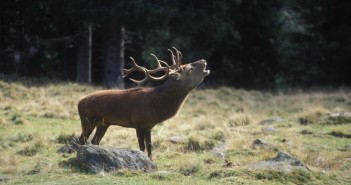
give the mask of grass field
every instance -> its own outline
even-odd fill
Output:
[[[0,183],[17,184],[169,184],[351,184],[351,149],[346,147],[351,144],[351,120],[327,120],[326,115],[336,112],[351,112],[351,89],[342,88],[333,90],[290,90],[270,92],[249,91],[225,87],[211,88],[192,92],[178,114],[173,118],[158,125],[152,130],[154,162],[158,165],[158,172],[146,173],[124,170],[112,173],[90,174],[70,162],[76,154],[59,154],[55,152],[65,144],[66,140],[73,136],[77,136],[81,133],[80,123],[76,108],[79,97],[100,89],[99,87],[79,85],[74,83],[49,81],[41,82],[37,79],[10,80],[3,77],[0,82]],[[250,170],[244,166],[275,156],[278,151],[287,152],[303,161],[313,172],[294,171],[287,173],[263,170]],[[119,148],[138,149],[135,130],[116,126],[110,127],[100,145]],[[268,143],[271,147],[253,148],[251,143],[256,139],[260,139]],[[223,159],[213,155],[212,147],[217,147],[224,155]],[[258,124],[261,120],[279,117],[269,125]],[[170,138],[176,136],[181,140],[177,143],[170,142]]]

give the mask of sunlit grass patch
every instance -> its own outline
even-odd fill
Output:
[[[0,120],[0,174],[10,177],[9,183],[22,184],[34,183],[71,184],[77,182],[84,184],[109,184],[113,183],[130,184],[252,184],[259,182],[266,184],[343,184],[351,177],[347,175],[351,169],[350,150],[345,148],[350,142],[350,130],[348,121],[323,122],[325,117],[332,113],[351,111],[351,92],[345,90],[306,92],[300,90],[285,92],[265,92],[244,90],[225,87],[220,87],[213,89],[197,90],[191,93],[175,117],[157,125],[152,129],[153,159],[158,167],[158,172],[147,174],[125,170],[110,174],[89,174],[78,167],[74,160],[76,154],[59,154],[55,152],[70,140],[81,134],[81,127],[76,105],[80,97],[102,88],[62,82],[33,82],[29,80],[24,82],[10,82],[0,81],[0,112],[3,116]],[[248,165],[273,157],[278,151],[285,151],[301,160],[313,171],[309,175],[298,171],[287,174],[268,171],[251,171],[240,169]],[[135,129],[111,126],[100,144],[107,147],[123,148],[139,150]],[[256,139],[264,141],[269,147],[251,147]],[[262,120],[279,117],[284,121],[274,121],[265,125],[259,124]],[[261,131],[264,126],[273,128],[274,132],[265,133]],[[299,118],[305,118],[309,124],[303,125],[299,124]],[[180,141],[170,142],[171,137],[177,137]],[[216,155],[215,148],[222,156]]]

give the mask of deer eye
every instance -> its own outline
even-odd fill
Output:
[[[190,72],[193,70],[193,67],[191,66],[187,66],[186,69],[189,73]]]

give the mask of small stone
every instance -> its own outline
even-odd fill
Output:
[[[282,152],[278,152],[276,156],[272,158],[259,162],[249,165],[246,167],[253,169],[265,169],[278,171],[285,172],[289,172],[295,169],[299,169],[309,171],[311,170],[301,161],[287,153]]]
[[[327,124],[346,124],[351,122],[351,112],[334,112],[336,113],[332,113],[328,114],[327,118],[323,121]]]
[[[284,139],[281,140],[281,142],[289,146],[293,145],[293,142],[284,138]]]
[[[351,144],[346,144],[345,146],[345,150],[349,151],[350,149],[351,151]]]
[[[79,142],[78,138],[74,137],[75,138],[71,138],[66,145],[65,145],[57,150],[57,153],[63,153],[70,154],[76,152],[78,148],[80,145],[78,144]]]
[[[300,133],[303,135],[311,135],[313,133],[311,131],[307,130],[302,130]]]
[[[171,172],[164,170],[160,171],[156,172],[156,173],[161,174],[171,174]]]
[[[264,126],[263,128],[262,126],[262,132],[265,133],[274,133],[275,131],[276,130],[272,127],[268,126]]]
[[[275,116],[277,117],[274,117],[260,121],[258,124],[263,125],[269,125],[275,122],[283,122],[284,121],[281,117]]]
[[[253,141],[253,145],[265,145],[265,144],[262,140],[258,139],[256,139]]]
[[[5,182],[9,181],[9,178],[5,176],[0,176],[0,182]]]
[[[59,149],[58,148],[57,153],[66,153],[70,154],[75,152],[75,151],[72,146],[71,146],[67,144],[65,145]]]
[[[252,144],[252,148],[254,149],[259,148],[264,148],[270,145],[268,145],[268,144],[259,139],[255,139]]]
[[[225,158],[225,156],[223,152],[216,148],[213,148],[211,151],[211,152],[213,156],[218,158],[223,159]]]
[[[224,160],[225,156],[225,144],[223,143],[221,144],[220,144],[216,146],[211,149],[211,152],[213,156],[221,159]]]
[[[180,136],[174,136],[170,138],[169,137],[169,141],[174,144],[180,143],[183,142],[183,138]]]

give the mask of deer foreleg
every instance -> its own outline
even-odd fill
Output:
[[[145,145],[144,141],[145,131],[144,129],[136,129],[136,132],[138,140],[139,147],[140,151],[143,151],[144,153],[145,149]]]
[[[145,133],[145,137],[144,135],[145,139],[145,142],[148,154],[148,156],[152,161],[152,156],[151,151],[152,147],[151,136],[151,128],[150,130],[146,130]]]

